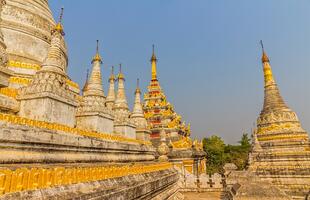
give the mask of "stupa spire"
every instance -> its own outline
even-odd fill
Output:
[[[152,55],[151,59],[152,73],[152,80],[157,80],[157,69],[156,65],[157,63],[157,59],[155,53],[155,47],[156,46],[152,45]]]
[[[144,113],[141,102],[141,92],[139,84],[139,79],[137,79],[137,84],[135,92],[135,98],[133,111],[130,117],[136,125],[136,133],[137,139],[145,140],[149,140],[150,138],[150,132],[146,118],[144,117]]]
[[[262,52],[262,61],[264,76],[265,88],[264,107],[262,113],[271,112],[278,110],[284,109],[288,109],[280,94],[278,87],[274,79],[271,66],[270,67],[270,62],[263,45],[263,43],[261,40]]]
[[[48,51],[48,54],[42,65],[42,69],[40,70],[47,71],[52,71],[61,74],[65,75],[65,70],[66,66],[62,62],[62,55],[61,44],[63,39],[64,33],[63,27],[62,24],[63,13],[64,9],[62,7],[61,9],[61,13],[59,18],[59,22],[56,25],[52,30],[52,34],[50,47]]]
[[[88,84],[89,74],[89,69],[87,69],[85,82],[84,86],[82,90],[84,93],[86,89]]]
[[[97,43],[96,54],[93,60],[92,61],[92,71],[89,78],[86,89],[85,90],[83,95],[89,95],[104,96],[104,93],[102,85],[101,68],[102,61],[101,60],[99,53],[99,42],[97,39]],[[100,59],[95,59],[95,58],[99,58]]]
[[[101,67],[102,61],[99,52],[99,42],[97,39],[96,53],[92,61],[92,70],[90,75],[86,84],[85,90],[83,90],[83,97],[81,102],[78,107],[76,116],[77,120],[77,127],[91,130],[99,132],[105,132],[112,133],[114,128],[110,125],[113,124],[113,115],[111,110],[107,109],[106,102],[106,97],[104,96],[104,92],[102,84]],[[89,123],[92,121],[100,121],[100,123]]]
[[[126,96],[124,84],[125,80],[124,76],[122,72],[122,66],[120,63],[119,68],[119,72],[117,80],[118,80],[118,88],[115,103],[114,108],[120,108],[124,109],[129,110]]]
[[[134,106],[133,110],[132,117],[140,117],[144,118],[144,117],[141,101],[141,91],[139,85],[139,79],[137,79],[137,86],[135,92],[135,99]]]
[[[64,36],[65,34],[63,28],[62,22],[64,10],[63,6],[61,9],[61,11],[58,22],[54,28],[53,31],[57,31],[63,35]]]
[[[92,63],[96,62],[100,62],[102,65],[102,59],[99,52],[99,40],[97,40],[96,53],[92,60]]]
[[[266,86],[270,85],[275,84],[275,79],[274,81],[272,70],[270,66],[270,61],[265,51],[264,46],[262,40],[260,42],[262,49],[262,57],[261,59],[263,64],[265,85]]]
[[[114,70],[114,66],[112,66],[111,69],[111,74],[109,80],[109,87],[108,94],[106,99],[106,103],[107,107],[111,108],[112,107],[113,107],[115,100],[115,79]]]

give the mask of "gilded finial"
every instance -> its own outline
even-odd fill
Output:
[[[152,75],[152,80],[157,80],[157,68],[156,70],[157,66],[156,68],[157,59],[155,53],[155,47],[153,43],[152,47],[153,51],[151,59],[152,73],[151,71]]]
[[[96,55],[93,57],[92,62],[92,63],[96,61],[100,62],[101,64],[102,62],[102,61],[101,57],[99,53],[99,40],[95,41],[97,42],[96,49]]]
[[[62,23],[63,14],[64,10],[64,6],[63,8],[62,6],[61,11],[59,18],[59,23]]]
[[[109,80],[109,81],[114,80],[115,80],[114,71],[114,66],[112,66],[111,69],[111,74]]]
[[[153,61],[157,62],[157,59],[155,53],[155,46],[153,43],[152,48],[152,52],[151,63]]]
[[[268,57],[264,49],[263,41],[261,39],[260,42],[262,49],[262,53],[263,53],[262,57],[262,61],[263,63],[268,62],[270,62]]]
[[[99,51],[99,40],[96,40],[97,43],[96,48],[96,53],[100,52]]]
[[[119,67],[119,72],[118,79],[124,79],[124,75],[122,73],[122,65],[120,62]]]
[[[137,86],[136,84],[136,89],[135,93],[141,93],[139,85],[139,78],[137,78],[137,84],[136,82]]]
[[[62,22],[64,10],[63,6],[61,9],[60,17],[59,15],[59,20],[54,29],[53,28],[53,32],[56,31],[60,33],[60,34],[64,36],[65,34],[63,30]]]

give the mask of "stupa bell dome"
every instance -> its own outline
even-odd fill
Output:
[[[34,64],[41,65],[45,58],[46,58],[51,38],[51,29],[55,26],[55,22],[48,4],[48,0],[6,0],[6,4],[4,7],[3,5],[1,26],[7,48],[8,55],[10,61],[23,62],[29,64]],[[67,52],[65,42],[61,46],[64,56],[64,62],[67,63]]]

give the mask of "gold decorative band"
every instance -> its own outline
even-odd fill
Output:
[[[27,69],[38,70],[41,68],[39,65],[35,64],[27,63],[16,61],[10,60],[8,63],[9,68],[10,67],[19,68]]]
[[[41,128],[58,131],[61,131],[73,134],[90,137],[105,140],[109,140],[123,142],[136,143],[140,144],[151,145],[151,141],[146,141],[134,139],[129,138],[116,135],[111,135],[113,134],[94,132],[70,127],[65,125],[34,120],[17,116],[12,114],[8,114],[0,113],[0,121],[3,121],[14,124],[30,126],[31,127]]]
[[[75,82],[72,81],[68,79],[66,81],[67,84],[75,88],[79,89],[79,85]]]
[[[83,167],[65,167],[43,168],[40,167],[36,168],[19,168],[15,170],[5,169],[0,169],[0,195],[22,191],[41,189],[73,184],[93,181],[97,181],[131,175],[140,174],[164,170],[172,168],[172,164],[168,163],[157,163],[159,164],[143,165],[136,165],[114,166],[105,166]]]
[[[18,92],[17,89],[11,88],[1,88],[0,90],[0,94],[4,95],[9,97],[16,98]]]
[[[28,85],[31,81],[33,79],[28,78],[16,77],[10,77],[9,82],[11,83],[15,83],[23,85],[27,86],[25,85]],[[69,85],[75,88],[79,89],[79,85],[76,83],[68,79],[67,78],[66,83]]]
[[[16,83],[18,84],[27,86],[31,81],[33,79],[28,78],[14,77],[10,77],[9,82],[12,83]]]
[[[266,134],[271,132],[280,131],[288,129],[299,129],[301,128],[300,124],[298,124],[290,122],[285,122],[287,123],[277,124],[272,124],[268,126],[264,127],[259,127],[257,133],[259,135],[261,135]]]
[[[307,135],[305,134],[290,134],[284,135],[280,134],[282,135],[266,136],[258,137],[259,142],[260,141],[264,141],[281,140],[287,140],[285,139],[298,140],[303,139],[307,140]]]

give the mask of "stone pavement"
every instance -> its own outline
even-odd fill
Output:
[[[204,192],[200,193],[192,192],[186,192],[182,194],[185,196],[185,200],[220,200],[221,198],[221,193],[223,192]]]

